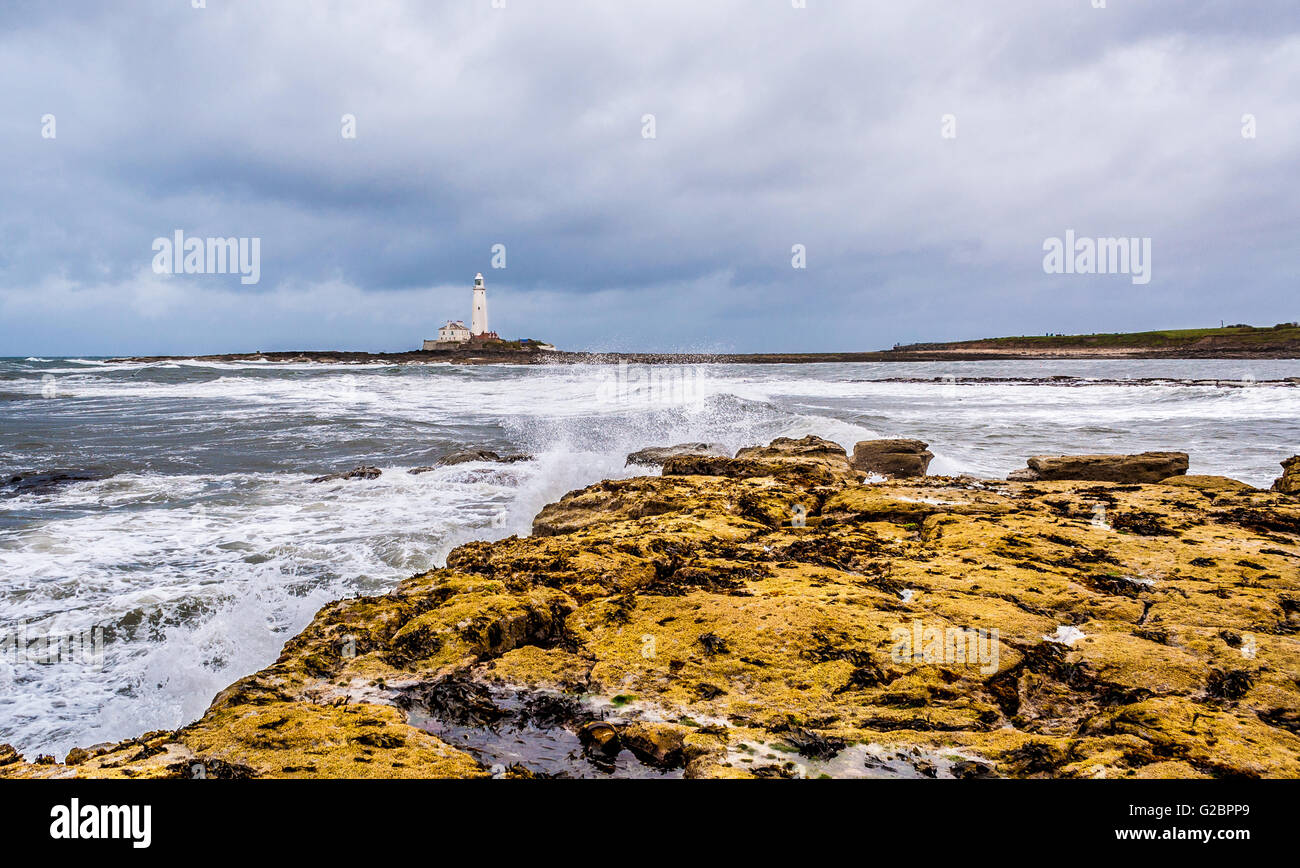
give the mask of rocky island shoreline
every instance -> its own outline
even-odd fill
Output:
[[[1126,456],[1036,456],[1009,481],[926,476],[930,454],[920,440],[866,441],[849,453],[835,442],[807,436],[728,454],[707,443],[641,451],[631,463],[662,467],[662,474],[597,483],[542,508],[528,537],[462,545],[438,569],[410,578],[389,594],[336,601],[322,609],[273,664],[221,691],[202,718],[184,727],[29,761],[0,745],[0,778],[531,777],[1300,777],[1300,458],[1291,458],[1271,492],[1223,477],[1189,476],[1183,452]]]
[[[1259,360],[1300,358],[1300,325],[1283,322],[1269,329],[1238,325],[1223,328],[1084,335],[1053,335],[984,339],[957,342],[898,345],[889,350],[858,352],[770,353],[562,351],[536,341],[491,341],[406,352],[380,353],[349,351],[282,351],[189,356],[142,356],[110,359],[114,362],[154,363],[179,361],[353,364],[425,364],[436,363],[464,365],[497,364],[791,364],[923,362],[1162,359],[1230,359]]]
[[[295,351],[177,356],[137,356],[106,359],[113,363],[139,363],[152,364],[185,361],[228,363],[255,362],[290,364],[399,365],[446,364],[459,365],[541,365],[570,364],[615,365],[619,363],[657,365],[746,364],[813,364],[1008,361],[1161,359],[1166,360],[1271,360],[1300,358],[1300,346],[1264,349],[1145,349],[1129,350],[1095,349],[996,349],[896,350],[852,352],[794,353],[675,353],[595,352],[552,350],[500,350],[471,349],[439,352],[419,351],[380,353],[353,351]]]

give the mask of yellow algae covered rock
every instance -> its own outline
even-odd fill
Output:
[[[1295,495],[1300,493],[1300,456],[1293,456],[1282,462],[1283,475],[1274,482],[1272,489],[1281,493]]]
[[[433,735],[407,724],[403,715],[395,708],[367,703],[355,705],[316,705],[305,701],[252,707],[227,707],[209,715],[182,733],[181,740],[200,759],[196,774],[241,777],[283,777],[378,778],[411,777],[434,778],[485,776],[477,763],[470,756],[443,743]]]
[[[1254,490],[1252,486],[1229,477],[1198,475],[1184,475],[1170,477],[1161,481],[1161,485],[1169,486],[1195,488],[1207,493],[1227,493],[1242,492]]]
[[[534,536],[468,544],[450,553],[446,568],[413,577],[388,594],[326,605],[274,664],[222,691],[203,718],[180,730],[30,763],[0,746],[0,777],[437,777],[650,776],[725,777],[1300,777],[1300,507],[1292,497],[1217,478],[1184,477],[1153,484],[1064,481],[1007,482],[935,477],[868,484],[835,443],[808,437],[740,451],[736,458],[685,455],[669,459],[663,476],[604,482],[567,495],[538,514]]]
[[[743,448],[737,452],[736,459],[743,459],[792,463],[800,465],[819,465],[838,473],[848,473],[850,469],[850,461],[846,450],[835,442],[811,435],[799,439],[787,438],[777,438],[768,445]]]

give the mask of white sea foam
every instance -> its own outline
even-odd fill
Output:
[[[467,540],[528,533],[533,512],[568,489],[623,470],[601,456],[569,456],[553,453],[534,462],[508,465],[464,464],[414,476],[390,466],[379,479],[311,485],[303,475],[184,477],[131,474],[67,487],[56,494],[0,500],[0,515],[40,507],[74,516],[7,533],[0,548],[0,572],[8,581],[0,602],[0,624],[26,623],[32,631],[64,636],[102,625],[108,632],[107,666],[96,672],[69,662],[22,672],[0,664],[0,720],[4,720],[4,738],[33,750],[64,751],[75,744],[120,738],[145,729],[178,726],[200,714],[221,686],[272,661],[281,646],[326,601],[351,594],[382,592],[407,576],[439,565],[453,546]]]
[[[1067,646],[1072,646],[1078,641],[1087,637],[1079,628],[1073,626],[1059,625],[1053,634],[1043,636],[1044,641],[1060,644]]]

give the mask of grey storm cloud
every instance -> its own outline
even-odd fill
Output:
[[[734,0],[483,0],[347,2],[155,0],[120,4],[9,2],[0,11],[0,205],[0,355],[216,352],[282,348],[409,349],[447,318],[466,318],[472,274],[487,274],[494,326],[505,334],[548,338],[567,348],[786,351],[876,349],[898,341],[1295,319],[1300,118],[1300,10],[1293,2],[1014,0],[993,3]],[[1152,281],[1140,287],[1118,277],[1044,274],[1043,241],[1072,229],[1082,235],[1151,237]],[[261,238],[261,283],[244,287],[234,275],[154,275],[151,242],[180,228],[188,235]],[[490,269],[492,245],[505,244],[508,268]],[[806,245],[807,269],[791,268],[795,244]],[[343,115],[356,117],[356,139],[342,136]],[[956,137],[940,135],[944,115],[955,118]],[[57,136],[42,137],[44,116],[54,115]],[[643,116],[654,115],[655,138],[643,137]],[[1246,114],[1255,117],[1255,138],[1241,135]]]

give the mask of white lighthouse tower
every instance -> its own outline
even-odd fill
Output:
[[[471,324],[470,332],[472,336],[481,336],[489,331],[486,296],[486,290],[482,273],[477,273],[475,279],[473,290],[473,300]]]

